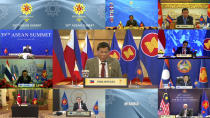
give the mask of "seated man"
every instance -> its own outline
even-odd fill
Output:
[[[109,44],[105,42],[102,42],[98,44],[97,49],[97,57],[92,58],[87,60],[87,62],[85,68],[87,70],[89,70],[89,77],[118,77],[122,77],[121,68],[118,60],[110,57],[109,55],[110,49]]]
[[[126,26],[138,26],[136,19],[135,21],[132,14],[131,16],[130,14],[129,19],[126,24]]]
[[[180,82],[176,84],[179,86],[192,86],[191,81],[188,75],[184,75],[182,80],[180,81],[178,81]]]
[[[187,117],[188,116],[193,116],[193,111],[190,109],[189,109],[187,104],[184,104],[183,107],[184,108],[180,111],[179,116]]]
[[[192,52],[190,48],[188,46],[188,42],[186,41],[184,41],[182,47],[178,47],[177,50],[176,50],[174,55],[176,56],[178,54],[192,54]]]
[[[23,53],[32,53],[32,50],[31,50],[29,45],[26,45],[26,47],[23,51]]]
[[[83,102],[81,98],[82,97],[78,97],[76,98],[77,102],[75,104],[74,102],[73,111],[88,111],[86,104],[84,103]]]
[[[178,17],[177,18],[177,23],[175,24],[180,25],[193,25],[193,17],[189,16],[189,12],[187,8],[183,8],[182,11],[182,15]]]
[[[25,84],[32,83],[31,77],[27,75],[29,74],[28,73],[27,70],[23,70],[22,72],[22,76],[19,77],[16,83],[17,84],[24,83]]]

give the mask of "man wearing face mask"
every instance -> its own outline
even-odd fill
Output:
[[[182,47],[178,47],[176,51],[175,50],[175,55],[180,54],[192,54],[192,52],[190,48],[188,46],[188,42],[186,41],[184,41],[182,45]]]
[[[189,12],[187,8],[183,8],[182,11],[182,15],[178,17],[177,18],[177,23],[175,24],[180,25],[193,25],[193,17],[191,16],[189,16]]]
[[[23,70],[22,72],[22,76],[19,77],[16,84],[24,83],[25,84],[32,83],[31,77],[29,76],[27,70]]]
[[[109,44],[105,42],[102,42],[98,44],[97,49],[97,57],[91,58],[93,59],[88,59],[85,68],[87,70],[89,70],[89,77],[99,77],[103,78],[108,77],[122,77],[121,68],[118,60],[110,57],[109,55],[110,49],[110,48]]]

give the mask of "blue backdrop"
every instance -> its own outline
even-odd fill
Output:
[[[158,90],[156,89],[107,89],[106,92],[106,117],[111,118],[157,118],[157,111],[158,107],[157,103],[158,99]]]
[[[145,26],[158,26],[158,1],[156,0],[131,0],[133,1],[127,0],[106,0],[106,26],[117,26],[120,22],[120,20],[125,27],[127,20],[129,20],[129,15],[133,15],[135,20],[137,20],[138,26],[141,22],[141,21],[143,22]],[[110,13],[113,14],[114,17],[113,22],[110,21]],[[113,9],[110,10],[110,4],[113,4]]]
[[[182,46],[183,41],[188,41],[188,48],[189,46],[192,50],[193,49],[197,50],[197,56],[202,56],[203,48],[203,42],[205,38],[206,32],[207,31],[202,29],[200,30],[188,30],[184,29],[186,30],[165,30],[164,33],[165,31],[166,45],[165,56],[172,56],[173,54],[172,49],[173,51],[173,48],[177,49],[175,48]]]
[[[53,45],[53,34],[52,30],[0,30],[0,48],[1,50],[0,55],[4,55],[4,49],[7,48],[9,54],[10,53],[22,53],[23,51],[23,46],[30,45],[32,48],[32,54],[37,55],[45,55],[45,49],[48,49],[49,51],[49,55],[52,55]]]

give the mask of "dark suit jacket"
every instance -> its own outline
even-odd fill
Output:
[[[32,81],[30,76],[25,77],[28,79],[24,80],[23,76],[20,76],[17,81],[16,84],[23,83],[28,84],[26,83],[31,83]]]
[[[126,24],[126,26],[130,26],[130,25],[134,26],[138,26],[136,19],[135,21],[134,19],[132,23],[129,19]]]
[[[185,86],[184,80],[180,81],[179,82],[178,84],[177,82],[177,86]],[[186,86],[192,86],[191,80],[189,79],[186,84]]]
[[[25,48],[23,51],[25,53],[32,53],[32,50],[30,49]]]
[[[88,111],[87,107],[85,103],[81,102],[81,106],[84,111]],[[73,111],[77,111],[79,108],[79,107],[78,103],[74,103],[73,110]]]
[[[177,50],[176,50],[174,55],[178,54],[182,54],[182,47],[178,47]],[[186,49],[186,54],[192,54],[191,50],[188,46]]]
[[[193,111],[191,109],[187,109],[187,116],[193,116]],[[179,114],[179,116],[184,116],[184,110],[183,108]]]
[[[177,23],[175,24],[180,25],[184,25],[183,15],[182,15],[178,17],[177,18]],[[187,18],[186,25],[193,25],[193,17],[189,16]]]
[[[107,62],[108,70],[108,77],[122,77],[121,68],[118,60],[110,57],[105,61]],[[99,77],[99,61],[97,57],[89,59],[88,58],[85,68],[87,70],[89,70],[89,77]]]

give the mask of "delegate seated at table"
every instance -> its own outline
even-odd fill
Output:
[[[176,56],[178,54],[192,54],[192,52],[190,48],[188,46],[188,42],[186,41],[184,41],[181,47],[178,47],[177,50],[176,50],[174,55]]]
[[[32,53],[32,48],[31,50],[29,45],[26,45],[26,47],[23,51],[23,53]]]
[[[28,71],[27,70],[23,70],[22,73],[22,74],[18,79],[16,83],[17,84],[27,84],[32,83],[31,77],[28,75]]]
[[[82,97],[77,97],[76,100],[78,102],[74,103],[73,110],[74,111],[88,111],[86,104],[84,103],[83,102],[81,98]]]
[[[187,8],[183,8],[182,11],[182,15],[178,17],[177,16],[177,20],[176,24],[179,25],[193,25],[193,17],[191,16],[189,16],[189,12]]]
[[[135,21],[133,15],[131,15],[130,14],[129,19],[126,24],[126,26],[138,26],[136,19]]]
[[[184,104],[183,107],[184,108],[180,111],[179,116],[185,117],[192,116],[193,116],[193,112],[191,108],[190,110],[188,107],[188,104]]]
[[[92,58],[87,60],[87,62],[85,68],[87,70],[89,70],[89,77],[99,77],[103,78],[108,77],[122,77],[121,68],[118,60],[110,57],[109,55],[110,51],[110,49],[109,44],[105,42],[102,42],[98,44],[97,49],[97,57]]]

